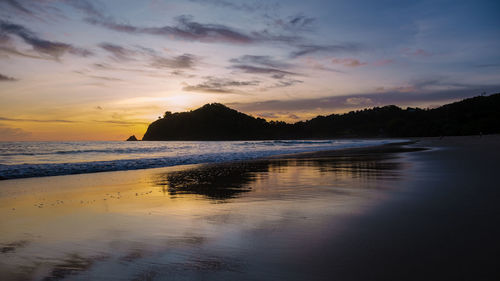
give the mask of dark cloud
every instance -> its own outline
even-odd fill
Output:
[[[292,86],[296,84],[303,83],[303,81],[294,79],[287,79],[279,81],[273,85],[267,88],[279,88]]]
[[[300,28],[306,27],[312,24],[315,20],[315,19],[311,17],[307,17],[303,15],[299,15],[291,17],[288,23],[289,26],[293,26],[295,28],[299,27]]]
[[[15,118],[2,117],[0,117],[1,122],[2,121],[19,122],[31,122],[50,123],[76,123],[77,121],[66,120],[58,119],[34,119]]]
[[[272,100],[250,103],[234,103],[227,105],[244,112],[267,111],[310,111],[319,109],[336,111],[347,110],[354,108],[363,108],[388,105],[392,104],[400,106],[405,106],[430,103],[434,104],[439,103],[443,104],[454,100],[458,100],[479,95],[484,92],[489,93],[495,93],[500,92],[500,85],[494,85],[482,87],[471,85],[466,88],[448,90],[421,92],[412,92],[402,93],[398,91],[389,91],[381,93],[374,93],[358,94],[309,99],[281,100]]]
[[[0,46],[0,53],[4,54],[8,56],[9,55],[21,56],[22,57],[38,59],[47,59],[47,58],[22,52],[16,49],[15,47],[11,46]]]
[[[190,54],[184,54],[182,55],[177,56],[170,58],[169,58],[158,56],[153,56],[152,59],[151,66],[158,68],[171,68],[176,69],[193,68],[197,60],[195,56]]]
[[[232,65],[231,68],[239,70],[245,73],[260,74],[267,74],[271,75],[271,77],[278,79],[284,78],[287,75],[300,75],[297,73],[291,72],[275,68],[267,67],[259,67],[251,65]]]
[[[0,17],[7,18],[13,18],[18,21],[22,18],[30,21],[34,19],[41,22],[45,22],[60,19],[68,19],[62,12],[62,11],[53,5],[57,3],[57,1],[49,1],[7,0],[0,0]]]
[[[206,77],[207,80],[202,83],[195,85],[185,85],[183,88],[184,91],[200,92],[207,93],[236,93],[241,94],[242,92],[234,88],[238,88],[252,86],[258,86],[260,83],[260,81],[252,80],[254,81],[240,81],[222,78]]]
[[[246,32],[221,24],[201,23],[194,21],[192,16],[188,15],[183,15],[176,17],[174,25],[168,25],[157,27],[150,27],[138,26],[127,23],[121,23],[109,16],[104,15],[100,10],[96,8],[87,1],[81,0],[79,1],[69,1],[73,6],[86,13],[87,17],[85,21],[91,24],[103,27],[114,31],[135,34],[147,34],[165,37],[172,39],[195,41],[209,43],[255,44],[258,43],[274,43],[285,44],[297,48],[290,56],[293,58],[312,53],[325,52],[351,51],[355,48],[354,44],[324,45],[313,45],[303,44],[308,40],[298,35],[299,32],[308,31],[315,19],[301,14],[289,17],[283,20],[274,20],[274,26],[279,26],[278,31],[266,30]],[[223,0],[209,0],[205,1],[197,0],[192,0],[195,2],[239,9],[255,9],[249,7],[261,7],[261,4],[255,5],[258,2],[238,4]],[[262,2],[265,7],[273,6],[266,3]]]
[[[349,53],[358,51],[362,48],[359,44],[351,43],[344,43],[346,44],[324,45],[317,45],[311,44],[297,45],[298,50],[291,52],[290,55],[291,58],[296,58],[301,56],[308,55],[316,53]]]
[[[55,59],[59,59],[59,57],[66,53],[68,53],[84,57],[92,55],[91,51],[81,48],[75,47],[69,44],[41,39],[28,29],[20,25],[1,20],[0,21],[0,32],[3,33],[3,36],[7,36],[6,34],[16,35],[33,48],[33,50],[42,55],[47,55]]]
[[[167,26],[159,28],[147,28],[143,29],[146,33],[179,37],[182,39],[198,41],[213,42],[248,43],[251,43],[254,39],[243,33],[223,25],[215,24],[203,24],[192,21],[192,17],[183,15],[176,18],[177,25],[171,27]]]
[[[263,118],[273,119],[277,119],[281,116],[278,116],[276,113],[272,112],[263,112],[256,115]]]
[[[236,30],[220,24],[203,24],[192,21],[192,17],[183,15],[176,18],[176,24],[172,26],[154,27],[139,27],[127,24],[120,24],[109,18],[101,18],[95,17],[86,19],[86,21],[92,24],[101,26],[119,32],[148,34],[180,39],[204,42],[224,42],[244,44],[252,43],[255,39],[248,35]]]
[[[115,69],[111,66],[107,64],[101,63],[94,63],[93,66],[98,69],[105,70],[113,70]]]
[[[123,47],[115,44],[107,43],[102,43],[98,46],[110,53],[115,60],[119,61],[123,61],[132,60],[134,55],[138,53],[137,52]]]
[[[29,15],[33,15],[33,13],[32,11],[28,9],[20,3],[18,2],[20,1],[12,0],[3,0],[4,2],[4,3],[8,4],[13,8],[19,12]]]
[[[312,30],[312,26],[316,19],[311,17],[308,17],[302,14],[298,14],[296,15],[287,17],[287,18],[282,19],[278,18],[273,20],[272,23],[273,26],[284,30],[287,31],[293,32],[310,31]]]
[[[241,3],[235,3],[234,1],[220,0],[189,0],[189,1],[198,3],[206,5],[211,5],[216,7],[227,8],[236,10],[249,12],[262,11],[270,9],[275,9],[280,5],[277,3],[270,3],[267,1],[248,1]]]
[[[0,73],[0,82],[9,82],[16,81],[19,80],[12,77],[7,76]]]
[[[268,42],[273,43],[282,43],[295,45],[305,39],[295,34],[289,35],[274,33],[268,30],[245,32],[236,29],[225,25],[219,24],[201,23],[194,21],[192,16],[186,15],[182,15],[175,18],[175,24],[158,27],[143,27],[125,23],[120,23],[108,16],[103,16],[101,13],[87,12],[88,17],[84,20],[91,24],[101,26],[114,31],[135,34],[148,34],[166,37],[173,39],[196,41],[210,43],[220,43],[247,44],[264,43]],[[296,16],[288,19],[288,25],[296,28],[307,25],[313,19],[302,16]],[[332,48],[332,46],[323,46],[325,49]],[[301,49],[305,46],[299,46]]]
[[[448,77],[444,76],[439,76],[429,79],[417,79],[405,86],[393,88],[388,90],[396,90],[402,92],[420,92],[431,91],[437,89],[467,89],[475,86],[473,85],[452,81]]]
[[[168,57],[161,56],[153,49],[140,46],[136,46],[136,50],[131,49],[111,43],[101,43],[99,46],[111,54],[114,60],[119,62],[135,60],[138,59],[135,57],[141,56],[141,60],[146,60],[150,62],[149,66],[156,68],[186,69],[190,69],[194,67],[197,61],[197,57],[191,54],[183,54],[178,56]],[[117,69],[104,64],[95,64],[96,67],[102,69]]]
[[[64,2],[85,13],[86,15],[98,18],[105,18],[105,17],[101,11],[105,8],[100,7],[100,8],[95,7],[94,4],[88,1],[84,0],[65,0]]]
[[[88,77],[101,80],[110,81],[123,81],[123,80],[118,78],[105,76],[92,75],[88,75]]]
[[[229,61],[236,64],[253,64],[258,65],[275,68],[289,68],[293,66],[291,64],[276,60],[269,56],[246,55],[245,55],[238,58],[234,58]]]
[[[277,79],[283,79],[290,75],[301,75],[292,71],[284,70],[295,67],[292,64],[276,60],[269,56],[245,55],[238,58],[234,58],[230,60],[233,64],[230,68],[239,70],[245,73],[261,74],[268,75],[272,78]]]
[[[276,43],[283,44],[287,46],[294,46],[306,40],[302,37],[294,33],[291,35],[285,34],[281,34],[278,32],[272,32],[266,29],[259,31],[254,31],[250,33],[253,39],[252,43]]]

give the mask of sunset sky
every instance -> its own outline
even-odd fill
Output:
[[[354,1],[308,1],[158,0],[144,1],[38,0],[0,0],[0,140],[122,140],[133,134],[141,138],[149,124],[166,111],[182,111],[194,109],[208,102],[219,102],[254,116],[290,122],[308,119],[319,114],[339,113],[362,108],[385,105],[432,107],[483,93],[500,93],[500,1]]]

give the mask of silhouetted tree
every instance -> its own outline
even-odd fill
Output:
[[[323,138],[344,137],[399,137],[424,136],[464,135],[500,133],[500,94],[494,94],[489,96],[482,95],[432,109],[409,108],[403,109],[393,105],[353,111],[343,114],[334,114],[326,116],[319,116],[307,121],[300,121],[294,124],[290,124],[280,121],[267,121],[261,118],[255,118],[232,109],[218,103],[207,104],[200,108],[189,112],[173,113],[167,111],[162,118],[150,124],[142,140],[238,140]]]

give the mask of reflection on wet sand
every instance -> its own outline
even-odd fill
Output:
[[[307,174],[306,177],[323,176],[329,173],[328,177],[336,180],[357,178],[365,180],[398,179],[403,164],[398,161],[388,161],[396,157],[389,154],[375,154],[373,155],[350,156],[331,158],[283,160],[279,159],[254,161],[223,164],[215,164],[173,172],[159,173],[153,177],[152,183],[161,187],[163,191],[173,196],[183,194],[192,194],[203,195],[208,199],[221,200],[234,198],[252,190],[252,183],[256,181],[258,177],[267,176],[270,172],[275,174],[291,172],[303,174]],[[362,188],[367,186],[351,186],[354,188],[358,187]],[[314,183],[306,182],[313,185]]]
[[[325,219],[339,217],[339,230],[342,218],[363,211],[385,196],[385,189],[395,189],[408,168],[405,159],[396,154],[379,153],[337,157],[275,159],[212,165],[143,170],[6,181],[0,183],[0,226],[2,230],[0,237],[0,280],[142,280],[201,279],[206,278],[235,280],[262,278],[270,269],[258,257],[262,255],[280,260],[285,259],[289,249],[303,247],[304,241],[315,241],[315,235],[320,235]],[[269,241],[273,241],[266,253],[255,252],[254,245],[266,245]]]

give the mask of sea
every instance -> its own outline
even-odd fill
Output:
[[[344,139],[340,140],[285,140],[251,141],[162,141],[146,142],[102,141],[58,142],[0,142],[0,179],[6,179],[51,176],[101,172],[153,168],[192,164],[213,163],[248,160],[284,154],[371,146],[403,141],[394,139]]]

